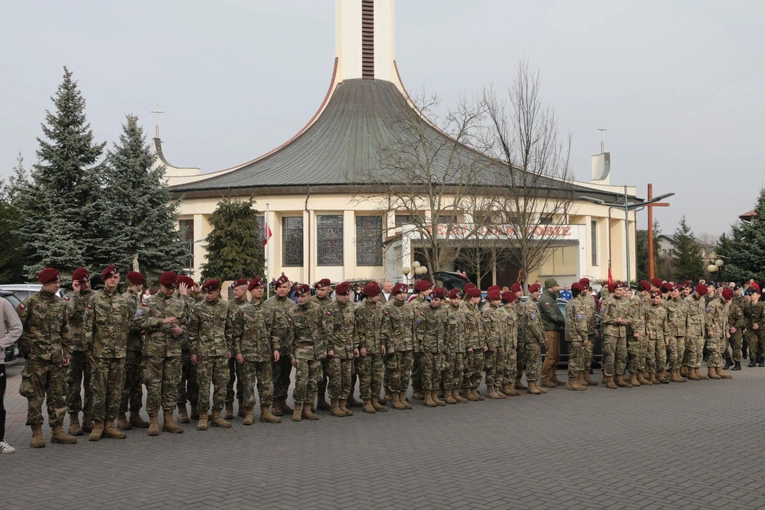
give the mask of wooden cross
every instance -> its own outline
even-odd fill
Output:
[[[159,105],[157,105],[154,111],[149,112],[156,115],[155,126],[155,138],[159,138],[159,115],[165,112],[159,110]]]
[[[655,260],[654,262],[653,237],[653,207],[667,207],[671,204],[663,202],[657,202],[645,206],[647,210],[648,220],[648,256],[649,276],[649,280],[654,277],[654,268]],[[650,201],[653,197],[652,184],[647,184],[647,201]]]

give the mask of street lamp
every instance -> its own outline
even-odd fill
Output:
[[[625,237],[626,259],[626,284],[630,285],[631,276],[630,271],[629,227],[629,211],[640,208],[653,203],[658,202],[674,195],[674,193],[668,193],[651,199],[647,201],[629,203],[628,200],[627,186],[625,184],[624,189],[624,203],[608,203],[601,199],[587,196],[580,196],[579,199],[600,205],[604,205],[613,208],[623,209],[625,214]]]
[[[722,270],[724,265],[724,261],[718,258],[714,263],[710,263],[707,269],[710,274],[718,273],[718,283],[721,282],[722,274]]]

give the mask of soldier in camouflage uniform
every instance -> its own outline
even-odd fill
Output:
[[[327,353],[325,346],[322,324],[323,320],[323,312],[320,306],[311,302],[310,286],[303,284],[296,290],[295,294],[298,299],[298,304],[287,312],[287,317],[289,324],[288,340],[291,346],[292,364],[296,369],[295,384],[293,395],[294,402],[293,421],[299,421],[303,418],[310,420],[319,419],[313,412],[313,404],[316,398],[317,388],[318,383],[322,376],[321,360],[325,358]]]
[[[632,322],[632,308],[630,302],[624,298],[624,290],[627,286],[622,282],[615,282],[614,287],[614,293],[601,305],[601,323],[603,327],[603,372],[604,382],[610,390],[619,387],[631,388],[633,386],[628,382],[624,381],[623,376],[626,367],[627,347],[627,326]],[[640,335],[636,331],[633,335]]]
[[[421,357],[420,353],[416,353],[415,355],[411,373],[411,380],[413,391],[412,398],[418,400],[424,400],[420,359]],[[415,296],[409,300],[416,309],[424,306],[427,302],[427,298],[431,292],[431,283],[427,280],[421,279],[416,281],[414,285]]]
[[[197,367],[190,362],[190,349],[188,335],[184,333],[181,337],[180,343],[181,347],[181,377],[178,388],[178,418],[180,423],[190,423],[186,405],[190,402],[192,419],[198,419],[199,415],[197,407],[199,396],[199,387],[197,379]],[[186,316],[190,317],[191,308],[205,299],[198,284],[190,277],[183,275],[179,275],[176,280],[177,286],[176,297],[181,300],[186,308]],[[180,288],[185,288],[186,292],[182,293]]]
[[[354,312],[355,306],[350,300],[351,287],[349,282],[342,282],[335,287],[336,300],[324,309],[322,329],[326,340],[327,355],[329,359],[328,368],[329,375],[328,388],[331,401],[331,412],[333,416],[352,416],[353,412],[348,409],[347,404],[352,388],[351,384],[354,367],[354,357],[359,357],[359,351],[354,346]]]
[[[488,303],[481,310],[487,350],[484,354],[484,361],[485,381],[487,389],[487,396],[492,399],[506,398],[504,394],[498,392],[498,386],[501,387],[505,359],[503,346],[506,333],[505,325],[506,315],[501,309],[501,293],[499,288],[493,288],[487,292]]]
[[[593,380],[590,376],[592,366],[594,345],[599,336],[596,321],[596,308],[597,304],[592,292],[589,279],[583,277],[579,282],[583,289],[580,298],[586,308],[588,331],[588,342],[583,345],[583,351],[584,364],[583,369],[580,373],[582,383],[588,386],[597,386],[600,382]]]
[[[442,373],[446,368],[444,355],[445,351],[445,338],[446,312],[441,306],[445,293],[443,287],[438,287],[432,290],[430,302],[420,306],[415,322],[415,329],[417,350],[421,355],[422,379],[425,405],[429,407],[443,406],[447,404],[438,397],[441,381]]]
[[[321,360],[322,370],[322,376],[318,384],[318,396],[316,409],[321,410],[331,410],[331,406],[326,402],[326,392],[328,384],[330,358],[326,357]],[[311,299],[312,302],[319,305],[323,311],[326,306],[334,302],[330,296],[332,292],[331,281],[326,278],[319,280],[315,285],[315,294]]]
[[[729,310],[728,304],[723,296],[718,294],[713,297],[707,304],[705,311],[705,327],[706,331],[705,346],[705,352],[707,356],[708,378],[718,380],[722,378],[719,374],[725,375],[726,380],[732,377],[722,372],[722,351],[724,344],[724,337],[727,333],[727,321]],[[731,289],[726,289],[729,293],[729,298],[728,302],[732,300],[733,294]]]
[[[671,294],[671,299],[666,303],[668,331],[669,351],[668,359],[671,371],[670,382],[685,382],[685,380],[680,374],[687,339],[686,332],[686,327],[688,303],[681,296],[682,291],[679,285],[674,285]]]
[[[484,352],[488,350],[486,344],[483,320],[478,305],[481,298],[481,291],[474,287],[466,290],[466,300],[462,310],[466,348],[465,371],[463,382],[463,389],[468,400],[473,401],[479,401],[485,399],[478,392],[484,366]]]
[[[627,330],[628,362],[630,374],[629,382],[633,387],[646,386],[652,386],[651,374],[656,372],[655,362],[657,346],[655,342],[650,342],[645,333],[645,316],[652,303],[651,292],[650,288],[654,286],[643,279],[638,285],[638,291],[631,301],[633,320],[635,326],[630,325]],[[635,330],[640,333],[640,337],[636,340],[633,334]],[[655,384],[659,384],[658,379]]]
[[[760,361],[760,366],[764,366],[765,359],[763,349],[765,346],[765,304],[761,299],[761,294],[751,286],[746,293],[751,296],[748,304],[744,309],[745,314],[747,321],[746,332],[750,362],[748,367],[755,367]]]
[[[525,326],[527,320],[525,316],[526,309],[521,300],[523,293],[523,286],[519,283],[514,283],[509,290],[514,293],[517,298],[511,307],[516,315],[517,338],[516,347],[516,357],[517,361],[516,366],[514,386],[514,390],[528,390],[527,386],[523,385],[522,380],[525,364],[526,337]]]
[[[732,353],[732,357],[727,348],[724,352],[726,363],[723,369],[741,370],[742,344],[742,332],[746,325],[743,307],[743,299],[737,299],[738,296],[734,296],[729,307],[728,322],[729,332],[729,343]],[[737,287],[737,291],[733,292],[740,292],[740,288]]]
[[[670,383],[664,376],[663,371],[667,363],[666,352],[666,348],[669,344],[672,337],[669,326],[667,309],[664,303],[663,297],[661,292],[653,291],[651,294],[651,304],[645,311],[644,319],[646,340],[653,348],[655,355],[654,361],[648,360],[647,366],[652,383],[655,377],[659,383]],[[660,375],[655,375],[658,370]]]
[[[274,402],[272,406],[272,413],[276,416],[293,413],[293,409],[287,405],[287,398],[290,382],[290,375],[292,368],[292,362],[286,335],[288,330],[287,313],[295,304],[289,297],[291,286],[289,279],[286,275],[281,275],[275,282],[275,295],[265,301],[264,306],[270,315],[279,339],[280,351],[279,361],[274,362],[272,369],[274,392]]]
[[[122,391],[118,419],[118,427],[122,430],[129,430],[133,427],[140,428],[148,428],[149,424],[141,418],[140,413],[143,403],[143,387],[141,377],[141,353],[142,345],[141,330],[137,326],[135,321],[131,321],[130,330],[128,336],[125,361],[125,383]],[[145,277],[139,272],[130,271],[127,275],[128,289],[123,295],[130,305],[130,317],[133,318],[141,308],[141,296]],[[130,409],[130,419],[128,420],[126,414]]]
[[[43,402],[47,402],[48,420],[52,430],[51,443],[74,444],[77,439],[63,432],[63,420],[67,410],[66,401],[66,367],[70,365],[73,349],[73,343],[68,327],[67,303],[56,295],[59,288],[60,274],[58,270],[47,268],[38,273],[38,280],[42,285],[42,290],[26,298],[15,310],[23,326],[23,331],[19,341],[19,347],[26,360],[22,374],[22,380],[19,390],[20,395],[28,399],[27,425],[32,429],[31,447],[38,448],[46,446],[42,433],[43,416],[42,409]]]
[[[505,358],[502,376],[502,384],[497,388],[504,396],[516,396],[521,395],[514,389],[513,384],[516,379],[518,364],[516,357],[517,356],[518,318],[514,304],[516,300],[516,294],[511,291],[506,291],[501,294],[501,298],[503,303],[501,310],[503,314],[505,332],[503,336],[500,348],[504,353]]]
[[[83,431],[90,432],[93,428],[91,417],[92,400],[91,385],[92,368],[82,352],[83,326],[87,313],[87,305],[96,292],[91,289],[90,282],[90,273],[86,268],[80,267],[72,274],[72,284],[74,291],[64,298],[67,304],[69,328],[73,341],[73,355],[67,373],[67,401],[70,420],[69,433],[73,435],[82,435]],[[79,424],[79,414],[82,410],[83,417],[82,428]],[[84,387],[84,406],[81,395]]]
[[[705,380],[709,378],[699,372],[702,354],[706,334],[705,321],[705,311],[706,307],[704,297],[707,292],[707,287],[702,284],[697,285],[693,294],[686,298],[688,305],[688,312],[686,324],[686,333],[688,340],[686,345],[687,361],[687,368],[690,380]]]
[[[383,306],[381,333],[382,342],[385,347],[385,375],[386,393],[390,394],[393,407],[398,410],[405,410],[411,408],[406,399],[406,394],[409,388],[410,376],[414,360],[415,341],[414,337],[415,305],[406,302],[408,288],[407,284],[399,283],[394,286],[391,291],[391,300]]]
[[[232,336],[232,351],[236,361],[241,368],[239,372],[242,376],[243,405],[245,412],[243,425],[251,425],[254,421],[254,407],[255,403],[254,388],[256,384],[260,400],[260,423],[280,423],[281,419],[271,413],[270,408],[273,402],[272,361],[279,361],[279,339],[274,330],[271,315],[267,314],[262,304],[264,289],[262,278],[256,277],[247,285],[252,299],[237,309],[231,320]]]
[[[224,418],[229,419],[233,418],[233,403],[235,398],[238,403],[238,417],[246,417],[245,407],[243,401],[245,393],[243,387],[244,378],[243,369],[243,365],[236,362],[233,356],[228,361],[229,378],[226,385],[225,408],[225,414]],[[231,288],[233,293],[233,299],[228,302],[229,316],[231,319],[235,316],[238,309],[248,303],[247,295],[249,283],[247,279],[241,278],[232,282]]]
[[[568,382],[567,389],[574,391],[583,391],[587,389],[587,385],[581,383],[582,379],[579,374],[584,371],[585,362],[584,359],[584,345],[589,342],[586,306],[581,298],[583,287],[579,282],[574,282],[571,287],[572,297],[566,305],[566,316],[565,339],[569,344]]]
[[[93,297],[88,305],[88,314],[84,325],[83,352],[93,369],[91,384],[93,403],[91,419],[95,423],[88,440],[99,441],[102,435],[116,439],[123,439],[127,436],[113,425],[118,413],[125,380],[125,360],[129,329],[136,315],[130,303],[125,297],[117,292],[120,276],[119,269],[113,264],[104,269],[101,277],[105,286],[104,290]]]
[[[720,317],[720,330],[717,361],[721,363],[722,357],[727,356],[729,340],[732,334],[729,320],[731,315],[731,307],[734,306],[734,290],[730,288],[723,288],[720,294],[723,305],[722,317]],[[718,365],[715,369],[717,376],[721,379],[732,379],[732,376],[725,373],[722,367]]]
[[[220,281],[213,279],[204,283],[201,288],[206,300],[196,304],[191,310],[188,333],[191,364],[197,367],[197,375],[199,387],[199,398],[198,402],[199,418],[196,430],[208,430],[208,411],[210,407],[210,385],[212,384],[213,399],[211,424],[216,427],[231,428],[231,423],[225,420],[221,415],[225,403],[226,385],[228,378],[228,359],[231,355],[230,347],[231,343],[229,324],[229,306],[220,299]]]
[[[181,362],[181,343],[185,334],[184,328],[188,328],[188,310],[184,302],[174,295],[177,284],[177,275],[169,270],[160,275],[160,289],[151,299],[144,303],[137,314],[137,324],[146,334],[143,346],[143,382],[146,387],[147,399],[146,408],[150,418],[150,425],[147,432],[149,436],[155,436],[159,434],[158,412],[161,406],[164,412],[163,430],[173,433],[182,433],[183,429],[173,422],[173,414],[178,402],[178,389],[181,378],[182,367]],[[178,288],[182,296],[188,293],[186,286],[182,285]]]
[[[387,411],[387,407],[381,404],[379,400],[380,391],[382,387],[383,369],[382,359],[386,353],[381,337],[382,312],[383,308],[379,301],[380,285],[373,281],[364,286],[363,293],[366,297],[363,303],[354,310],[355,330],[356,339],[354,343],[359,350],[360,357],[357,361],[357,369],[359,374],[361,394],[364,404],[364,411],[371,414]]]
[[[518,316],[525,317],[526,345],[526,358],[525,363],[528,386],[527,393],[537,395],[547,393],[547,389],[539,386],[539,381],[541,374],[542,359],[541,358],[541,346],[546,342],[546,336],[542,326],[540,315],[537,306],[537,300],[541,291],[541,285],[535,283],[529,286],[529,300],[525,303],[520,304],[525,307],[525,313]]]
[[[459,392],[461,387],[464,373],[464,361],[466,348],[465,344],[463,311],[460,306],[462,300],[459,289],[454,288],[448,293],[449,303],[445,310],[446,318],[445,348],[446,368],[443,378],[446,404],[466,403],[467,399],[462,397]]]

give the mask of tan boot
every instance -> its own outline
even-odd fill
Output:
[[[680,374],[680,369],[673,369],[672,368],[671,373],[670,381],[676,383],[686,382],[686,381]]]
[[[181,423],[190,423],[190,421],[189,417],[187,413],[187,409],[185,404],[179,404],[177,405],[178,413],[178,422]]]
[[[694,368],[688,367],[684,367],[682,368],[687,369],[688,377],[689,380],[697,381],[700,380],[700,379],[696,372]]]
[[[119,413],[118,418],[118,428],[121,430],[131,430],[132,426],[129,422],[125,413]]]
[[[472,388],[466,388],[465,390],[465,394],[466,398],[470,401],[477,401],[479,400],[478,396],[474,391]]]
[[[647,372],[643,371],[642,372],[638,372],[637,377],[637,379],[641,386],[651,386],[652,384],[651,377]]]
[[[452,392],[450,391],[446,391],[445,393],[444,402],[447,404],[457,404],[457,400],[454,397]]]
[[[521,376],[515,379],[514,388],[517,390],[527,390],[528,388],[527,386],[523,385]]]
[[[344,412],[340,409],[338,399],[331,399],[330,412],[332,416],[339,417],[344,417],[346,416]],[[395,408],[395,403],[394,406]]]
[[[688,366],[682,366],[679,372],[680,376],[685,378],[689,378],[690,376],[690,371]]]
[[[477,388],[473,388],[472,390],[475,397],[476,396],[480,402],[484,400],[484,398],[480,393]]]
[[[495,386],[488,386],[487,389],[487,394],[488,398],[493,399],[498,399],[502,398],[497,392]]]
[[[108,419],[104,422],[103,431],[103,436],[108,438],[115,439],[124,439],[127,437],[126,434],[117,429],[114,425],[114,419]]]
[[[284,397],[279,399],[279,404],[281,411],[285,414],[289,414],[293,413],[293,409],[287,405],[286,397]]]
[[[569,377],[567,385],[567,390],[578,391],[585,391],[587,388],[587,386],[580,385],[578,373],[575,377]]]
[[[432,394],[434,392],[429,391],[425,391],[424,394],[424,405],[428,407],[437,407],[437,405],[434,400],[433,401]]]
[[[374,409],[378,412],[387,412],[388,408],[379,402],[379,398],[375,396],[376,397],[372,397],[371,402]]]
[[[375,414],[376,412],[371,402],[371,399],[363,399],[363,409],[365,413],[371,414]]]
[[[709,380],[709,377],[704,375],[700,372],[700,368],[693,368],[694,372],[699,379],[700,380]]]
[[[192,402],[190,403],[191,411],[190,418],[193,419],[199,419],[199,415],[198,406],[196,402]]]
[[[604,384],[605,382],[607,388],[610,389],[617,389],[618,387],[615,383],[613,376],[605,376],[604,379]]]
[[[467,403],[468,401],[467,399],[461,396],[458,389],[453,389],[452,391],[452,395],[454,399],[455,399],[457,403]]]
[[[731,379],[734,378],[730,375],[725,373],[721,367],[716,367],[716,374],[722,379]]]
[[[244,416],[243,425],[252,425],[254,422],[254,407],[246,407],[242,408],[244,411]]]
[[[164,411],[163,416],[163,425],[162,430],[169,433],[178,434],[183,433],[183,429],[173,421],[173,411]]]
[[[399,401],[404,405],[407,410],[413,409],[413,407],[408,401],[406,396],[406,392],[400,392],[399,395]]]
[[[94,425],[90,418],[85,415],[83,412],[82,429],[85,432],[90,432],[94,429]]]
[[[530,394],[537,395],[541,395],[542,393],[541,389],[538,385],[536,381],[528,381],[528,385],[527,392]]]
[[[662,370],[661,370],[657,372],[652,374],[651,373],[652,377],[651,381],[654,385],[658,384],[661,384],[668,383],[668,381],[665,377],[664,371]]]
[[[273,415],[278,417],[283,416],[283,413],[280,406],[278,398],[274,398],[273,402],[271,406],[271,412]]]
[[[232,419],[234,415],[233,414],[233,402],[226,402],[225,405],[225,413],[224,418],[227,419]]]
[[[445,406],[446,402],[440,399],[438,390],[432,392],[431,397],[438,407],[439,406]]]
[[[504,395],[509,396],[518,396],[521,394],[514,389],[512,384],[508,383],[501,388],[501,391]]]
[[[247,414],[247,409],[248,408],[244,407],[243,401],[240,397],[238,400],[238,414],[237,412],[238,417],[246,418]],[[253,421],[254,423],[254,419],[253,417]]]
[[[160,432],[159,433],[158,416],[158,412],[150,412],[149,414],[150,422],[147,433],[148,436],[158,436]]]
[[[32,432],[31,447],[34,448],[42,448],[46,447],[46,443],[43,436],[42,429],[42,425],[31,425]]]
[[[400,394],[398,393],[393,393],[392,395],[391,393],[392,404],[393,408],[397,410],[406,410],[406,406],[400,402]]]
[[[83,431],[79,423],[79,413],[69,413],[70,419],[69,434],[74,436],[78,436],[83,435]]]
[[[379,398],[379,403],[382,405],[387,405],[387,404],[392,402],[392,395],[391,393],[386,391],[387,392],[384,392],[383,396]]]
[[[320,395],[317,400],[319,400],[317,404],[316,409],[326,411],[331,411],[331,405],[327,403],[327,402],[324,395]]]
[[[584,383],[588,386],[596,386],[599,384],[598,381],[593,380],[590,376],[589,370],[583,370],[583,371],[579,373],[582,374],[583,379]]]
[[[204,412],[199,413],[199,414],[197,426],[197,430],[202,431],[207,430],[208,428],[208,413]]]
[[[412,399],[415,400],[424,400],[424,392],[419,388],[413,388]]]
[[[622,375],[618,374],[614,376],[616,385],[619,387],[630,388],[634,387],[633,386],[630,382],[625,381]],[[633,374],[632,374],[634,378],[637,375]]]
[[[641,385],[636,372],[632,372],[631,371],[630,376],[628,383],[632,387],[640,387]],[[619,385],[619,381],[620,377],[623,381],[623,377],[620,376],[616,376],[617,378],[617,385]]]
[[[302,405],[295,403],[292,415],[292,421],[294,422],[298,422],[302,421]]]
[[[344,412],[346,416],[353,416],[354,413],[349,409],[348,408],[348,403],[347,399],[340,399],[339,403],[340,407],[340,409]]]
[[[217,410],[213,409],[213,412],[211,421],[211,425],[215,427],[224,428],[231,428],[231,423],[225,420],[222,416],[221,410]]]
[[[719,380],[721,379],[719,375],[717,375],[716,368],[717,367],[708,367],[708,378],[710,379]]]
[[[261,413],[259,421],[263,423],[281,423],[282,419],[272,414],[268,405],[260,405]]]
[[[131,411],[130,414],[129,422],[132,427],[139,428],[148,428],[150,424],[141,418],[140,411]]]
[[[59,424],[52,427],[51,443],[68,444],[73,444],[77,443],[77,438],[68,435],[64,432],[62,424]]]
[[[302,414],[303,418],[313,421],[319,420],[319,418],[313,411],[313,404],[305,403],[303,405]]]

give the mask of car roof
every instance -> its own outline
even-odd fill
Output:
[[[37,291],[42,288],[42,284],[6,284],[0,285],[0,290],[7,290],[14,291],[18,290],[31,291]]]

